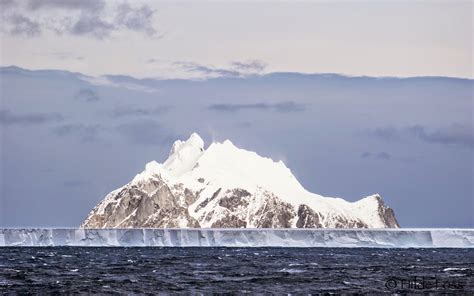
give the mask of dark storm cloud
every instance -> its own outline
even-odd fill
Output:
[[[116,130],[127,139],[131,144],[148,145],[168,145],[180,136],[174,134],[160,125],[158,122],[150,120],[144,120],[124,124],[117,126]]]
[[[16,114],[4,109],[0,109],[0,124],[5,125],[29,125],[42,124],[64,120],[61,114],[55,113],[36,113]]]
[[[369,152],[365,152],[361,154],[361,158],[366,159],[372,159],[387,160],[391,159],[391,155],[385,152],[379,152],[375,153]]]
[[[100,98],[96,92],[94,90],[90,89],[81,89],[75,94],[75,98],[79,100],[82,100],[88,102],[92,102],[100,100]]]
[[[161,106],[153,108],[143,108],[131,106],[121,106],[116,108],[112,111],[111,116],[115,118],[121,117],[134,116],[149,116],[160,115],[168,112],[171,110],[171,106]]]
[[[28,37],[33,37],[37,36],[41,34],[41,30],[39,22],[34,21],[26,16],[18,14],[14,14],[8,17],[4,20],[9,24],[9,29],[7,29],[9,34],[14,35],[18,35]]]
[[[217,111],[228,112],[233,112],[249,110],[271,111],[275,111],[283,113],[290,112],[296,112],[303,111],[307,108],[304,104],[296,103],[297,102],[287,101],[289,102],[284,102],[272,104],[266,103],[241,104],[214,104],[209,106],[209,109]]]
[[[474,148],[474,131],[473,126],[457,124],[452,125],[439,128],[431,128],[421,125],[416,125],[403,128],[388,127],[375,129],[369,131],[369,134],[374,137],[385,141],[394,140],[401,140],[413,138],[429,143],[435,143],[447,145],[454,145]]]
[[[100,125],[95,125],[73,124],[65,124],[53,128],[52,130],[57,136],[64,137],[72,137],[77,138],[81,141],[86,142],[93,142],[97,140],[99,134],[104,128]]]
[[[124,30],[128,30],[145,34],[152,37],[159,37],[157,29],[153,26],[153,22],[156,12],[146,4],[133,6],[126,2],[116,5],[116,2],[111,2],[88,0],[32,0],[27,2],[18,2],[23,5],[10,4],[10,1],[2,1],[2,7],[6,13],[2,14],[2,23],[3,31],[12,35],[23,35],[29,37],[39,36],[44,31],[50,31],[59,35],[68,34],[78,36],[92,37],[98,39],[105,39],[111,37],[113,33]],[[14,14],[10,14],[11,10],[15,10]],[[34,18],[29,17],[34,13]],[[140,2],[130,2],[135,4]]]

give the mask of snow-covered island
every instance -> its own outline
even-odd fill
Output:
[[[356,202],[349,202],[340,198],[325,197],[308,191],[302,186],[281,160],[277,162],[253,152],[238,148],[229,139],[221,143],[212,143],[205,149],[203,140],[194,132],[186,141],[177,141],[173,144],[168,158],[163,164],[153,161],[148,163],[144,171],[140,173],[129,183],[109,193],[90,213],[80,227],[85,228],[395,228],[399,227],[393,211],[385,205],[381,197],[377,194],[366,197]]]

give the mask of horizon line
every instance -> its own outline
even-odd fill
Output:
[[[289,74],[307,76],[317,75],[318,76],[337,76],[347,78],[360,78],[383,79],[418,79],[422,78],[441,79],[439,78],[474,81],[474,77],[459,77],[453,76],[431,75],[407,76],[381,76],[361,75],[341,73],[319,72],[312,72],[280,71],[260,73],[242,73],[242,76],[225,76],[225,75],[213,77],[184,78],[162,77],[156,77],[148,76],[140,77],[129,74],[118,73],[116,74],[105,74],[97,75],[85,74],[81,72],[72,71],[67,69],[51,68],[27,68],[11,64],[9,65],[0,65],[0,70],[11,68],[15,68],[20,70],[24,70],[33,72],[48,71],[66,72],[72,74],[95,78],[102,77],[108,77],[121,76],[131,78],[137,80],[173,80],[196,81],[202,81],[214,79],[244,79],[250,77],[261,77],[278,74]]]

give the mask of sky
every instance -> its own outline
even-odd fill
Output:
[[[231,140],[235,145],[284,162],[307,190],[327,196],[341,197],[352,202],[375,193],[381,194],[386,204],[393,208],[401,227],[474,227],[474,161],[472,35],[472,2],[400,2],[263,2],[255,3],[124,1],[1,1],[0,120],[0,226],[77,227],[97,203],[109,192],[129,182],[151,160],[164,161],[174,141],[198,132],[208,145],[213,141]]]
[[[130,1],[69,0],[29,0],[23,1],[1,0],[2,12],[1,65],[14,65],[32,69],[61,69],[92,75],[125,74],[137,77],[202,77],[200,70],[190,74],[189,69],[199,66],[221,69],[236,69],[235,62],[257,62],[263,65],[259,70],[266,72],[335,73],[350,75],[387,76],[443,76],[472,78],[473,1],[347,1],[275,2],[263,1],[258,3],[238,2]]]

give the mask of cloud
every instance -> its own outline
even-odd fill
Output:
[[[75,137],[79,139],[84,142],[93,142],[99,140],[98,135],[103,128],[102,126],[98,125],[69,124],[65,124],[53,128],[52,131],[58,136],[63,137],[68,136]]]
[[[173,134],[169,131],[164,128],[158,123],[152,120],[144,120],[124,124],[117,126],[116,130],[133,144],[148,145],[156,145],[160,146],[164,145],[168,145],[178,138],[180,137]]]
[[[160,59],[153,58],[151,58],[147,60],[146,63],[150,64],[162,62],[161,61]]]
[[[206,77],[237,77],[241,76],[241,73],[235,70],[214,67],[212,66],[205,66],[197,63],[191,62],[175,62],[174,65],[186,71],[195,73],[200,74]]]
[[[303,111],[306,109],[306,105],[290,101],[283,102],[272,104],[264,103],[242,104],[214,104],[207,107],[211,110],[226,112],[233,112],[249,110],[272,111],[282,112],[282,113]]]
[[[190,62],[180,61],[172,63],[172,65],[181,69],[187,72],[191,72],[203,76],[204,78],[225,77],[245,77],[249,75],[262,74],[265,69],[267,65],[265,62],[258,60],[250,60],[241,62],[237,61],[231,62],[228,67],[218,67],[206,65],[199,64],[194,62]],[[161,60],[152,58],[147,61],[147,63],[155,63]]]
[[[17,3],[13,0],[0,0],[0,10],[1,8],[4,12],[5,11],[12,8],[16,6]]]
[[[390,126],[389,127],[377,128],[369,131],[369,133],[372,137],[387,141],[392,140],[396,140],[400,138],[400,132],[397,128]]]
[[[131,30],[141,32],[145,32],[147,35],[152,36],[157,34],[157,30],[153,27],[153,23],[152,23],[155,11],[148,6],[144,5],[140,7],[135,9],[131,7],[128,3],[123,3],[118,7],[118,11],[116,17],[116,24],[122,25]]]
[[[79,56],[69,52],[50,52],[52,53],[41,54],[40,52],[40,55],[49,56],[59,60],[84,60],[84,58],[83,56]]]
[[[151,37],[160,37],[157,30],[154,26],[154,19],[157,12],[148,5],[137,2],[125,2],[119,3],[111,1],[79,0],[33,0],[11,4],[7,1],[2,1],[2,6],[7,7],[2,14],[2,23],[3,31],[11,35],[31,37],[39,36],[42,32],[47,31],[60,35],[67,34],[77,36],[92,37],[98,39],[106,39],[121,31],[126,30],[141,33]]]
[[[18,35],[28,37],[33,37],[37,36],[41,34],[40,24],[25,16],[18,14],[13,14],[6,18],[6,20],[2,21],[2,26],[4,22],[9,23],[9,28],[8,33],[12,35]]]
[[[79,18],[80,19],[70,27],[69,32],[73,35],[89,35],[94,37],[98,39],[103,39],[111,35],[112,31],[116,30],[114,25],[105,21],[96,15],[84,15]]]
[[[474,148],[474,129],[472,126],[457,124],[453,124],[453,125],[432,130],[426,127],[418,125],[414,126],[408,128],[408,131],[414,136],[426,142],[443,144],[450,145],[457,145],[469,147]]]
[[[385,152],[379,152],[375,153],[369,152],[365,152],[361,154],[361,158],[366,159],[374,159],[383,160],[387,160],[391,159],[391,155]]]
[[[75,95],[75,97],[76,99],[88,102],[92,102],[100,100],[100,98],[96,92],[94,90],[90,89],[80,89]]]
[[[15,114],[8,110],[0,109],[0,124],[5,125],[30,125],[43,124],[51,122],[60,121],[64,119],[60,114],[54,113],[35,113],[19,114]]]
[[[429,143],[434,143],[448,145],[464,146],[467,147],[474,148],[474,129],[471,125],[453,124],[452,125],[439,128],[431,128],[421,125],[415,125],[402,128],[388,127],[369,130],[369,135],[375,138],[386,141],[401,141],[409,139],[417,139]]]
[[[111,87],[124,88],[135,91],[151,93],[160,91],[155,87],[142,84],[137,80],[132,78],[131,81],[121,81],[120,79],[116,79],[112,76],[101,76],[97,77],[87,76],[84,75],[79,77],[80,79],[89,83],[96,86],[107,86]]]
[[[128,106],[121,106],[116,108],[112,111],[111,116],[115,118],[121,117],[134,116],[148,116],[159,115],[163,114],[167,112],[171,109],[171,106],[161,106],[154,108],[143,108]]]
[[[248,60],[250,61],[238,62],[240,61],[235,61],[230,64],[234,68],[244,72],[263,72],[267,66],[268,65],[264,62],[259,60]]]
[[[26,7],[28,10],[51,9],[59,9],[76,10],[80,10],[93,12],[103,9],[105,5],[105,1],[99,0],[66,0],[68,1],[60,0],[28,0]]]

